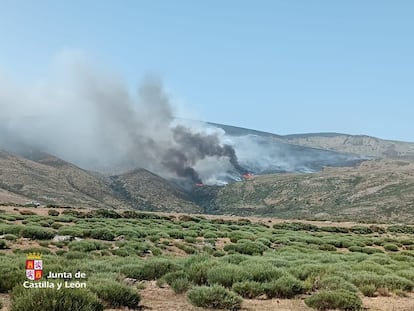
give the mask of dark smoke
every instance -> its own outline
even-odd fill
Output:
[[[182,148],[180,150],[174,149],[174,156],[180,152],[179,161],[172,161],[175,165],[169,166],[175,168],[177,172],[183,172],[187,166],[193,166],[197,161],[205,159],[207,157],[228,157],[231,164],[240,174],[244,174],[246,170],[242,168],[238,161],[234,148],[227,144],[221,144],[218,136],[213,134],[195,133],[191,132],[188,128],[179,125],[172,129],[174,141]],[[198,176],[193,175],[193,181],[197,182],[201,181]],[[186,172],[190,173],[192,172],[186,171]]]
[[[0,125],[0,149],[15,148],[16,145],[26,146],[50,153],[85,168],[111,173],[117,173],[138,167],[147,169],[168,179],[179,180],[189,183],[199,183],[206,179],[214,182],[218,169],[217,162],[228,161],[240,175],[245,170],[239,165],[235,150],[230,145],[222,144],[217,133],[208,134],[180,125],[174,125],[173,111],[170,98],[165,92],[160,80],[152,77],[144,79],[135,96],[131,94],[121,80],[78,59],[72,60],[65,57],[63,64],[59,63],[51,78],[42,80],[31,85],[14,85],[9,78],[2,79],[0,71],[0,81],[7,82],[0,85]],[[202,175],[197,171],[199,166],[203,167]],[[208,158],[217,159],[216,163]]]

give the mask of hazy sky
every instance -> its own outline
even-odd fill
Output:
[[[229,1],[178,1],[101,1],[84,0],[80,1],[2,0],[0,4],[0,73],[6,73],[21,81],[34,81],[46,75],[54,58],[63,51],[80,50],[97,63],[121,75],[132,88],[149,72],[160,75],[179,108],[178,115],[283,134],[307,132],[342,132],[354,134],[366,134],[385,138],[414,141],[414,1],[330,1],[304,0],[275,1]]]

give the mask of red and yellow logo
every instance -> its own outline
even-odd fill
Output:
[[[26,266],[26,276],[29,280],[36,281],[41,279],[43,274],[43,264],[40,253],[30,253],[27,255]]]

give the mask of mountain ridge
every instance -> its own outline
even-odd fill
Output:
[[[350,135],[330,133],[319,133],[296,134],[284,136],[247,129],[243,129],[242,134],[263,139],[264,144],[284,146],[302,156],[308,152],[309,162],[315,161],[317,173],[280,172],[276,174],[267,174],[256,176],[224,186],[210,186],[196,187],[189,191],[185,191],[175,184],[147,170],[140,168],[121,173],[108,175],[83,169],[69,162],[46,153],[26,150],[18,155],[11,152],[0,151],[0,203],[21,203],[35,200],[44,204],[71,205],[80,207],[125,209],[130,208],[150,211],[268,216],[287,218],[350,219],[365,217],[396,221],[403,217],[406,221],[414,222],[414,181],[412,171],[414,171],[414,143],[382,140],[378,138],[362,135]],[[328,154],[332,152],[341,151],[345,156],[338,165],[326,165],[327,161],[319,163],[318,154]],[[372,160],[346,161],[349,150]],[[240,128],[225,126],[236,135]],[[350,167],[342,167],[346,164]]]

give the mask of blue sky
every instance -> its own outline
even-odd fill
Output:
[[[102,64],[121,75],[130,87],[134,86],[149,72],[161,76],[168,90],[176,101],[203,120],[257,129],[282,134],[310,132],[340,132],[371,135],[383,138],[414,141],[414,10],[414,1],[306,1],[246,1],[240,0],[212,1],[91,1],[41,1],[3,0],[0,5],[0,71],[6,72],[21,80],[34,80],[46,74],[54,57],[65,50],[82,50],[98,64]],[[180,109],[179,116],[189,116]]]

